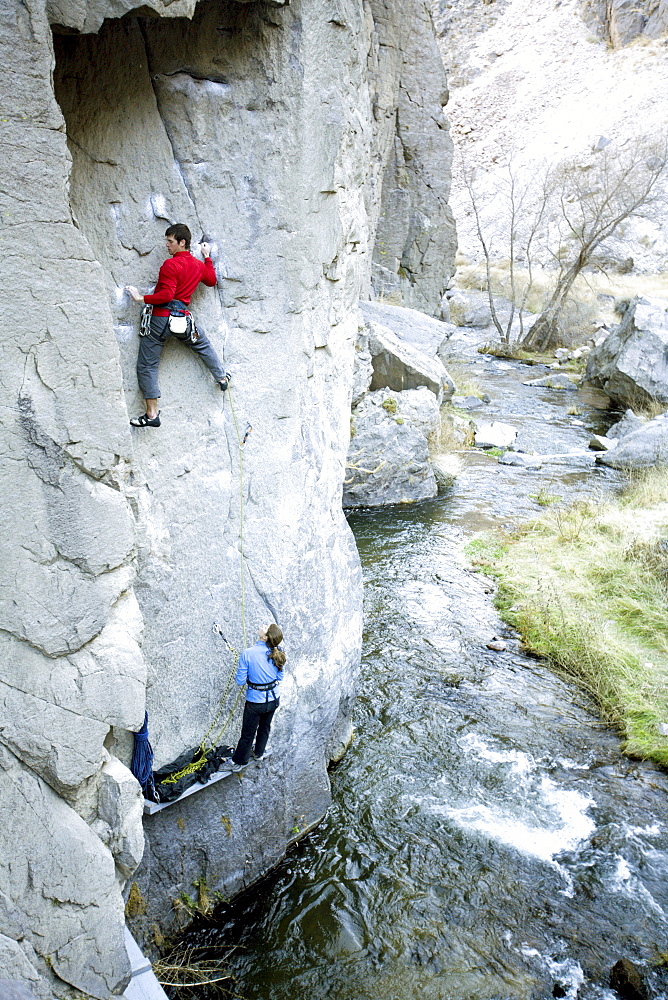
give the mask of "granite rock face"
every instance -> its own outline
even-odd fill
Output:
[[[662,299],[635,299],[628,306],[621,322],[608,336],[600,346],[592,350],[588,357],[585,379],[600,388],[617,403],[629,407],[657,400],[668,404],[668,303]]]
[[[382,185],[382,194],[371,209],[376,235],[373,254],[373,286],[376,297],[433,315],[440,315],[440,307],[454,264],[456,245],[455,223],[448,204],[453,148],[443,108],[448,100],[447,82],[438,48],[428,3],[391,0],[371,0],[373,27],[369,57],[370,88],[374,128],[372,155],[373,186]]]
[[[227,0],[149,0],[139,8],[128,0],[7,0],[0,10],[5,148],[0,204],[7,241],[1,267],[14,315],[0,351],[3,409],[0,730],[4,860],[1,866],[0,978],[22,979],[39,998],[118,994],[128,978],[122,889],[142,853],[141,797],[126,766],[147,706],[157,767],[201,741],[220,709],[216,737],[234,743],[240,719],[228,681],[235,658],[211,629],[215,620],[237,650],[273,618],[285,629],[288,669],[273,735],[274,755],[243,781],[234,776],[147,820],[145,857],[136,877],[134,930],[147,946],[173,919],[172,900],[203,877],[211,890],[231,894],[255,879],[281,856],[290,840],[321,818],[330,799],[326,765],[348,738],[361,631],[361,581],[355,548],[341,510],[359,299],[369,295],[377,222],[402,195],[402,226],[393,230],[396,291],[405,299],[431,309],[452,271],[447,169],[448,133],[441,109],[442,76],[424,0],[373,2],[320,0],[250,3]],[[122,291],[128,282],[148,291],[163,259],[163,229],[181,220],[213,243],[219,287],[197,292],[192,307],[233,375],[233,391],[224,398],[194,354],[177,342],[166,344],[161,365],[161,429],[131,432],[127,417],[142,411],[135,375],[137,309]]]
[[[428,437],[437,431],[439,424],[439,407],[435,396],[428,388],[423,388],[395,393],[386,389],[368,393],[353,412],[353,433],[348,454],[343,500],[345,507],[365,506],[370,507],[413,502],[437,496],[437,483],[429,461]]]

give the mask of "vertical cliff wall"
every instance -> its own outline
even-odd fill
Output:
[[[145,820],[146,848],[136,879],[135,930],[148,944],[173,924],[172,901],[200,880],[227,895],[249,883],[280,857],[290,839],[324,815],[328,802],[327,760],[347,738],[360,643],[361,583],[356,552],[341,510],[358,297],[368,295],[377,220],[394,198],[397,114],[413,67],[412,98],[422,107],[438,107],[439,120],[419,118],[399,186],[422,205],[429,159],[449,152],[433,78],[420,78],[414,54],[434,43],[422,0],[370,5],[357,0],[236,3],[231,0],[152,2],[140,8],[169,18],[132,15],[125,0],[16,0],[1,8],[6,157],[2,189],[3,275],[14,309],[0,356],[4,393],[3,640],[0,800],[8,840],[0,864],[0,970],[31,983],[39,996],[68,996],[71,986],[100,999],[121,988],[129,971],[122,944],[123,886],[142,856],[141,796],[127,769],[132,735],[148,706],[158,766],[201,740],[223,701],[224,741],[235,742],[239,720],[227,682],[234,660],[212,628],[214,620],[237,649],[272,618],[283,626],[289,660],[269,761]],[[162,428],[129,432],[128,415],[142,411],[135,376],[137,311],[121,290],[129,282],[149,290],[163,257],[163,229],[177,219],[215,242],[219,288],[198,291],[192,305],[233,375],[234,410],[193,354],[168,343],[161,362]],[[445,250],[439,264],[416,256],[410,284],[434,304],[453,263]],[[440,199],[431,220],[436,231],[450,223]],[[242,452],[236,432],[253,426]]]
[[[444,108],[448,99],[448,87],[428,4],[416,3],[397,4],[394,0],[372,0],[373,24],[368,61],[374,132],[373,163],[380,176],[369,203],[374,239],[372,279],[374,296],[440,317],[441,303],[449,280],[453,273],[457,231],[449,205],[453,148]]]

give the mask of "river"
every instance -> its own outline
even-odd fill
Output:
[[[214,923],[199,930],[199,944],[239,946],[229,959],[239,994],[248,1000],[535,1000],[557,996],[595,1000],[617,997],[608,987],[610,967],[622,956],[641,964],[654,998],[668,998],[668,980],[656,965],[659,953],[668,951],[668,776],[653,766],[628,760],[586,696],[521,651],[518,637],[501,623],[494,608],[491,583],[468,566],[462,547],[476,530],[512,525],[540,513],[539,490],[568,499],[603,496],[620,488],[619,476],[611,470],[558,466],[529,471],[500,465],[492,458],[470,453],[450,493],[424,504],[349,515],[364,568],[366,609],[363,660],[355,719],[356,739],[332,775],[333,804],[325,820],[266,878],[217,912]],[[474,333],[460,330],[449,346],[491,399],[485,414],[518,426],[522,445],[543,452],[586,448],[591,430],[603,431],[610,421],[596,396],[525,387],[522,382],[543,372],[476,354]],[[485,644],[496,635],[506,640],[507,651],[491,652]],[[576,403],[580,414],[566,413]]]

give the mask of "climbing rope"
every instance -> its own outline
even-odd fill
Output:
[[[198,755],[195,760],[177,772],[171,774],[162,780],[161,784],[175,784],[179,779],[200,769],[206,764],[208,752],[219,745],[221,739],[235,714],[243,692],[241,687],[220,729],[212,736],[221,717],[236,670],[240,655],[239,651],[232,647],[216,623],[213,627],[214,633],[220,635],[233,656],[233,663],[215,717],[197,749]],[[240,564],[241,616],[243,647],[247,646],[246,617],[244,541],[243,536],[244,514],[243,479],[243,447],[252,429],[248,422],[243,438],[241,436],[233,401],[232,391],[229,386],[226,393],[229,399],[239,453],[239,542]]]

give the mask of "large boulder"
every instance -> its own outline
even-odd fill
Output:
[[[351,441],[347,459],[343,498],[344,507],[366,506],[370,507],[423,500],[437,495],[437,482],[429,461],[429,438],[438,431],[440,419],[438,403],[433,393],[424,387],[398,393],[382,390],[367,394],[352,414]]]
[[[385,302],[371,301],[360,301],[360,310],[365,320],[376,322],[387,328],[402,342],[431,357],[440,356],[443,347],[456,329],[453,325],[433,318],[415,309],[391,305]]]
[[[444,397],[450,398],[454,391],[454,385],[441,361],[437,358],[429,356],[402,341],[387,328],[373,321],[369,321],[366,328],[368,349],[371,356],[373,373],[370,385],[371,391],[387,388],[397,392],[425,387],[435,395],[440,403]]]
[[[585,376],[589,382],[601,389],[616,402],[631,407],[656,400],[668,404],[668,302],[663,299],[643,299],[637,298],[629,304],[620,323],[609,335],[604,342],[590,353]]]
[[[668,414],[663,414],[646,423],[638,429],[624,436],[616,447],[609,451],[597,454],[596,460],[599,464],[603,464],[616,468],[636,468],[668,464]]]
[[[475,447],[486,449],[497,448],[510,448],[514,443],[517,436],[517,430],[514,426],[497,421],[481,421],[476,423],[475,438]]]

